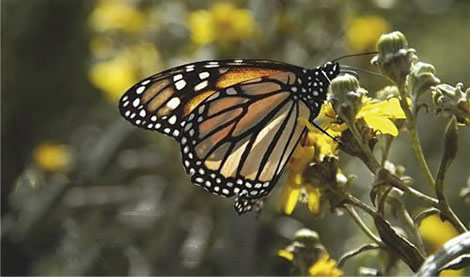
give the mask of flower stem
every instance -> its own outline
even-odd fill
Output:
[[[364,144],[364,143],[358,130],[354,122],[348,121],[346,122],[352,134],[358,145],[361,149],[363,154],[365,155],[362,159],[368,168],[375,174],[381,167],[379,163],[368,146]]]
[[[359,227],[368,237],[376,243],[381,246],[383,246],[383,244],[379,237],[376,236],[368,227],[362,220],[359,216],[354,208],[349,205],[345,205],[345,208],[347,212],[348,212]]]
[[[410,134],[412,142],[412,147],[414,151],[417,161],[420,167],[423,172],[428,183],[435,187],[435,181],[430,170],[426,161],[424,155],[420,142],[416,127],[416,123],[415,118],[412,113],[408,104],[405,89],[404,84],[400,84],[396,87],[398,87],[400,94],[400,103],[401,107],[405,114],[406,118],[407,128]]]

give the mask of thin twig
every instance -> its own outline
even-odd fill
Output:
[[[372,240],[376,243],[381,246],[383,246],[383,244],[379,237],[374,234],[362,220],[359,216],[354,208],[349,205],[345,205],[345,207],[346,211],[350,214],[353,219],[363,232]]]
[[[379,249],[383,248],[380,245],[371,243],[372,244],[366,244],[356,249],[349,251],[342,256],[339,260],[338,263],[338,267],[343,267],[345,262],[351,258],[357,255],[366,251]]]

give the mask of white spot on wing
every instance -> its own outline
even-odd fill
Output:
[[[170,117],[168,121],[170,124],[174,125],[176,123],[177,119],[176,115],[174,115]]]
[[[173,76],[173,81],[175,82],[182,79],[183,77],[183,75],[182,74],[178,74]]]
[[[140,100],[141,99],[137,98],[133,101],[132,105],[135,107],[136,107],[140,104]]]
[[[141,81],[141,85],[148,85],[146,84],[150,83],[151,80],[149,79],[147,80],[146,80],[142,82]]]
[[[183,89],[186,85],[186,81],[182,80],[179,80],[179,81],[175,83],[175,86],[177,90],[179,90]]]
[[[177,108],[180,104],[181,102],[179,98],[177,97],[172,97],[174,98],[170,99],[166,105],[168,107],[173,110]]]
[[[136,89],[136,93],[139,94],[143,93],[145,90],[145,86],[141,86]]]
[[[197,91],[204,89],[206,86],[207,88],[208,82],[206,79],[205,81],[201,82],[194,87],[194,90]]]
[[[210,73],[206,71],[199,73],[199,75],[198,75],[201,80],[204,79],[208,78],[210,75]]]

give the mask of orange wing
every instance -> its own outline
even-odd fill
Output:
[[[190,113],[181,138],[181,148],[185,169],[190,175],[194,183],[213,193],[226,197],[238,195],[240,199],[235,205],[239,212],[245,212],[251,208],[251,204],[241,205],[243,199],[257,199],[266,195],[276,183],[295,147],[305,131],[305,127],[296,120],[301,116],[309,119],[311,112],[304,102],[295,99],[289,89],[289,80],[293,82],[296,78],[293,73],[283,72],[272,75],[248,81],[226,88],[215,93],[204,101],[194,110]]]
[[[129,89],[121,98],[119,104],[121,115],[133,124],[142,128],[161,132],[179,140],[182,128],[185,123],[185,118],[203,101],[217,91],[245,81],[275,74],[296,67],[278,62],[258,60],[223,60],[202,62],[180,66],[160,73],[143,80]]]

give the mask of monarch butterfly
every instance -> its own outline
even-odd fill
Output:
[[[316,118],[325,99],[329,84],[340,72],[340,65],[335,61],[326,63],[313,69],[307,69],[284,63],[268,60],[236,60],[203,61],[175,67],[146,78],[130,88],[119,100],[119,109],[122,116],[136,126],[169,135],[180,143],[183,164],[193,183],[212,193],[225,197],[236,196],[234,207],[239,214],[248,212],[266,196],[277,182],[297,144],[306,132],[306,126],[297,121],[301,116],[312,122]]]

